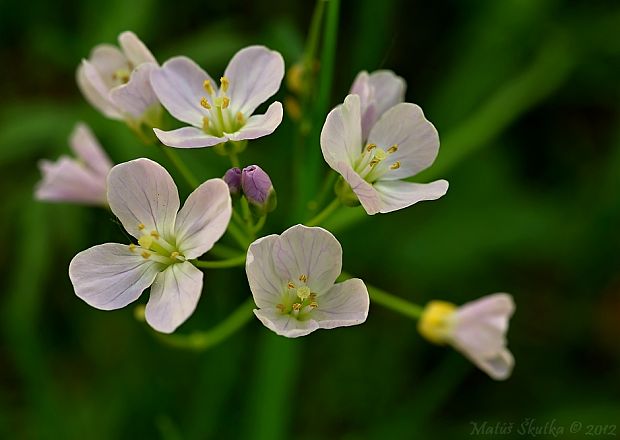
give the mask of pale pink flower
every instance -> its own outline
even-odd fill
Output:
[[[146,322],[160,332],[171,333],[193,313],[202,291],[203,273],[189,261],[207,252],[225,232],[232,213],[231,202],[228,186],[222,179],[212,179],[205,182],[192,192],[181,209],[176,185],[165,169],[155,162],[142,158],[118,165],[113,168],[108,177],[108,197],[110,208],[130,235],[136,238],[138,243],[129,245],[113,243],[98,245],[77,254],[71,262],[69,273],[76,295],[95,308],[109,310],[121,308],[136,300],[146,288],[151,287],[150,297],[145,310]]]
[[[465,304],[459,307],[445,301],[432,301],[427,305],[419,322],[418,328],[421,334],[432,342],[439,344],[449,344],[469,359],[492,378],[498,380],[503,380],[509,377],[514,365],[514,359],[511,353],[507,348],[506,333],[508,329],[508,321],[514,312],[515,306],[511,295],[504,293],[496,293]]]
[[[408,182],[404,180],[429,167],[435,160],[439,147],[439,139],[436,129],[425,117],[420,107],[410,103],[398,103],[383,113],[370,129],[367,141],[363,139],[360,100],[359,95],[348,95],[343,103],[329,113],[321,133],[321,148],[325,159],[331,168],[340,173],[346,184],[345,188],[348,194],[340,197],[347,199],[358,199],[368,214],[385,213],[401,209],[423,200],[435,200],[444,195],[448,188],[448,181],[439,180],[426,184]]]
[[[281,103],[277,101],[271,104],[264,115],[252,115],[257,107],[277,92],[284,75],[284,62],[281,55],[262,46],[250,46],[241,50],[234,55],[220,80],[219,88],[208,74],[188,57],[175,57],[165,62],[161,68],[154,70],[151,74],[151,83],[158,98],[171,115],[190,126],[170,131],[154,130],[161,142],[171,147],[186,148],[208,147],[229,141],[239,141],[259,138],[272,133],[281,122],[283,112]]]
[[[251,291],[258,309],[253,312],[265,326],[279,335],[292,338],[306,335],[320,328],[326,329],[363,323],[367,318],[369,307],[369,296],[365,285],[361,279],[350,279],[341,283],[334,284],[341,271],[342,263],[342,249],[337,239],[329,232],[321,228],[296,225],[279,235],[270,235],[259,239],[249,246],[246,263],[246,270]]]
[[[35,189],[35,197],[40,200],[56,202],[68,202],[91,205],[107,205],[106,188],[106,182],[107,176],[113,165],[110,160],[89,128],[84,123],[80,123],[75,126],[69,140],[70,146],[77,158],[62,156],[55,162],[44,160],[40,161],[39,164],[43,177]]]
[[[77,70],[77,82],[79,87],[87,100],[108,118],[133,122],[147,119],[162,111],[150,84],[150,72],[157,67],[157,61],[149,50],[139,38],[132,32],[127,31],[120,34],[118,39],[120,48],[106,44],[98,45],[92,51],[88,60],[84,59]]]

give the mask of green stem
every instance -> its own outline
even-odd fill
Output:
[[[244,250],[248,248],[249,242],[247,237],[242,231],[234,222],[230,222],[227,231],[232,237],[241,247]]]
[[[368,290],[371,301],[408,317],[416,320],[420,318],[424,310],[424,307],[400,298],[374,286],[365,283]],[[340,276],[341,279],[345,279],[352,278],[352,276],[346,272],[342,272]]]
[[[159,145],[168,158],[181,174],[186,181],[193,190],[199,186],[199,181],[178,155],[174,149],[161,145]]]
[[[216,243],[213,247],[209,252],[209,254],[222,259],[227,259],[235,257],[239,255],[239,250],[219,243]]]
[[[245,227],[250,239],[254,239],[254,227],[252,217],[252,213],[250,209],[249,204],[246,197],[242,196],[240,201],[241,205],[243,218],[245,222]]]
[[[308,221],[304,223],[307,226],[314,226],[318,225],[324,221],[328,217],[340,206],[340,201],[336,198],[319,213],[314,217]]]
[[[232,167],[240,168],[240,162],[237,153],[233,152],[229,152],[229,156],[231,163]]]
[[[241,266],[245,265],[246,255],[239,255],[239,256],[223,260],[210,261],[192,260],[191,259],[191,263],[200,268],[229,268]]]
[[[262,215],[264,216],[261,216],[256,224],[253,229],[253,233],[255,234],[259,232],[263,227],[265,224],[267,216],[266,215]]]
[[[253,316],[252,312],[255,307],[253,299],[249,298],[224,320],[208,331],[198,331],[187,335],[175,334],[168,335],[159,333],[156,333],[157,338],[164,343],[172,347],[198,351],[204,351],[222,342],[244,326]]]

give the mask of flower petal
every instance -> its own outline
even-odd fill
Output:
[[[350,279],[340,283],[333,285],[327,292],[322,295],[317,296],[318,308],[312,312],[312,318],[318,322],[320,328],[331,329],[336,327],[356,325],[365,322],[368,314],[370,301],[368,292],[366,287],[362,280],[358,279]]]
[[[389,70],[378,70],[369,75],[368,81],[370,86],[373,91],[373,98],[375,109],[375,118],[379,118],[388,110],[394,106],[404,101],[406,88],[406,83],[404,79],[393,72]]]
[[[97,71],[93,72],[94,68],[84,60],[77,69],[76,78],[78,86],[84,96],[89,103],[107,117],[113,119],[119,120],[123,119],[123,115],[121,113],[108,99],[107,88],[103,87],[103,83],[95,76],[95,80],[91,80]],[[85,74],[88,70],[89,75]],[[103,88],[103,92],[99,90]]]
[[[115,243],[107,243],[90,248],[77,254],[70,263],[69,270],[69,275],[77,296],[93,307],[103,310],[111,310],[121,308],[136,300],[146,288],[150,286],[161,269],[161,265],[150,260],[142,258],[139,253],[134,253],[129,250],[129,246]]]
[[[124,112],[136,119],[141,119],[147,110],[159,102],[151,86],[150,79],[150,73],[158,66],[153,63],[144,63],[134,69],[128,82],[112,89],[109,94],[109,97],[116,107],[120,108]]]
[[[227,134],[229,139],[235,141],[259,138],[271,134],[281,123],[283,115],[283,110],[281,102],[276,101],[270,105],[265,114],[261,115],[255,115],[251,116],[243,127],[238,131],[231,134]]]
[[[276,333],[276,334],[290,338],[294,338],[304,336],[318,329],[319,327],[318,323],[314,320],[309,320],[301,321],[288,315],[284,315],[274,310],[264,309],[255,309],[254,313],[261,322],[268,328]]]
[[[124,54],[131,64],[136,67],[143,63],[152,63],[157,64],[157,61],[145,44],[131,31],[125,31],[119,35],[118,40]]]
[[[282,294],[286,289],[287,280],[280,276],[276,269],[274,262],[274,245],[279,239],[278,235],[273,234],[261,238],[253,242],[248,248],[246,262],[246,272],[249,284],[255,303],[259,308],[274,309],[281,300]]]
[[[224,180],[218,178],[208,180],[202,184],[191,193],[176,218],[175,231],[176,243],[179,250],[187,259],[196,258],[212,248],[214,243],[225,233],[232,214],[232,204],[228,186]]]
[[[514,311],[514,302],[510,294],[496,293],[465,304],[457,309],[455,320],[455,326],[453,334],[454,344],[473,356],[482,357],[494,356],[505,347],[506,343],[505,335],[508,328],[508,322]]]
[[[194,127],[185,127],[169,131],[165,131],[155,128],[153,130],[160,141],[167,146],[178,148],[195,148],[210,147],[227,141],[229,137],[218,137],[207,134],[202,130]]]
[[[78,123],[72,131],[69,142],[71,148],[78,157],[93,171],[98,175],[102,176],[104,184],[106,177],[113,165],[109,158],[88,126],[83,123]]]
[[[35,196],[38,200],[81,203],[91,205],[107,205],[106,188],[106,181],[105,176],[100,175],[88,169],[84,166],[73,159],[66,157],[61,157],[57,162],[41,161],[39,164],[43,177],[36,187]]]
[[[412,176],[427,168],[434,162],[439,150],[439,138],[435,127],[425,118],[422,110],[419,106],[409,103],[401,103],[394,106],[384,113],[373,127],[369,135],[368,142],[376,144],[382,148],[386,149],[396,144],[399,150],[389,155],[389,159],[382,162],[379,166],[387,167],[396,162],[400,162],[400,168],[393,170],[388,170],[381,180],[398,180]]]
[[[155,70],[151,73],[151,85],[159,100],[172,116],[181,121],[199,128],[203,127],[203,118],[206,114],[206,110],[201,107],[201,98],[205,97],[213,105],[212,100],[205,91],[203,85],[205,80],[213,81],[208,74],[193,61],[186,57],[181,56],[172,58],[164,63],[162,67]]]
[[[350,165],[344,162],[338,162],[334,169],[340,173],[356,195],[361,204],[370,216],[382,211],[383,203],[379,194],[373,186],[367,182],[357,173],[352,169]]]
[[[495,354],[487,357],[473,356],[469,353],[458,350],[466,357],[479,368],[495,380],[505,380],[511,375],[514,365],[514,358],[511,352],[507,349],[503,349]]]
[[[150,297],[145,310],[145,317],[148,324],[156,330],[163,333],[171,333],[191,316],[196,307],[202,291],[203,279],[203,273],[188,261],[182,263],[172,264],[157,276],[151,288]]]
[[[418,202],[428,200],[435,200],[443,196],[448,191],[448,182],[444,180],[439,180],[425,184],[400,181],[378,181],[373,185],[380,197],[382,205],[378,212],[387,213],[408,207]]]
[[[288,229],[281,234],[273,249],[274,263],[277,271],[281,278],[298,284],[300,276],[304,275],[308,278],[306,283],[314,293],[321,293],[327,291],[334,283],[341,271],[342,263],[342,248],[337,239],[328,231],[319,227],[308,227],[298,224]]]
[[[108,200],[111,210],[119,219],[127,231],[136,238],[155,229],[166,239],[172,237],[175,223],[175,219],[180,203],[176,186],[171,176],[162,166],[148,159],[141,158],[114,166],[108,176]],[[138,225],[144,225],[143,230]]]
[[[284,75],[284,61],[279,52],[270,50],[263,46],[249,46],[237,52],[227,66],[224,76],[228,79],[230,84],[228,94],[230,98],[230,105],[234,112],[240,111],[246,116],[251,115],[258,106],[278,91]]]
[[[362,152],[362,141],[360,107],[360,99],[358,95],[348,95],[345,99],[344,103],[336,107],[329,113],[322,129],[320,140],[322,153],[329,166],[338,171],[336,168],[338,162],[344,162],[352,166]]]
[[[89,64],[93,66],[106,90],[109,90],[113,87],[119,84],[118,80],[115,75],[119,70],[131,70],[129,68],[128,61],[124,54],[116,47],[111,45],[103,44],[97,46],[93,49],[87,62]]]

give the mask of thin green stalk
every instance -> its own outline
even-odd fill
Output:
[[[229,233],[236,242],[240,245],[243,250],[247,249],[249,244],[249,240],[239,227],[234,223],[230,222],[228,226],[227,233]]]
[[[400,298],[374,286],[365,283],[368,290],[371,301],[390,309],[415,320],[419,319],[422,315],[424,307]],[[345,279],[352,278],[352,276],[346,272],[342,272],[340,278]]]
[[[255,238],[254,237],[254,228],[252,216],[252,213],[250,209],[249,204],[245,196],[243,196],[240,201],[242,210],[243,218],[245,222],[246,231],[251,239]]]
[[[172,163],[181,174],[191,188],[194,189],[199,186],[199,181],[178,155],[176,151],[171,148],[161,145],[160,147]]]
[[[339,175],[334,171],[330,169],[328,173],[325,177],[323,185],[316,197],[315,204],[315,210],[320,208],[326,201],[329,196],[334,194],[334,186]]]
[[[239,256],[223,260],[210,261],[194,260],[190,261],[197,267],[202,268],[229,268],[241,266],[245,265],[246,255],[239,255]]]
[[[224,320],[211,329],[206,331],[198,331],[187,335],[173,334],[169,335],[158,333],[154,333],[160,341],[172,347],[196,351],[204,351],[222,342],[235,333],[251,320],[255,306],[253,299],[249,298],[243,303]]]
[[[235,257],[239,255],[239,250],[235,248],[224,245],[220,243],[216,243],[213,247],[209,252],[209,254],[222,259],[227,259]]]
[[[254,234],[258,233],[264,226],[266,221],[267,216],[266,215],[262,215],[264,216],[261,216],[256,224],[253,229]]]
[[[231,163],[232,167],[240,168],[240,162],[237,153],[231,152],[228,153]]]
[[[336,198],[319,213],[316,216],[304,223],[307,226],[315,226],[320,224],[332,214],[340,205],[340,201]]]

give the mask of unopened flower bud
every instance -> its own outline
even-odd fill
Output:
[[[241,183],[244,194],[249,203],[263,215],[274,210],[277,203],[276,194],[269,176],[258,165],[251,165],[243,169],[241,177]]]
[[[239,194],[241,190],[242,180],[242,173],[239,167],[235,167],[228,170],[223,177],[223,179],[228,185],[230,192],[230,194],[234,196]]]

